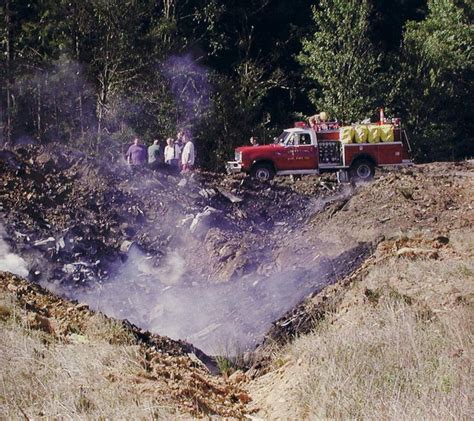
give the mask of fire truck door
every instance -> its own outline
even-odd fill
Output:
[[[318,158],[317,147],[311,143],[311,137],[309,133],[300,133],[297,140],[298,140],[295,153],[295,163],[298,169],[316,169],[318,166]]]
[[[296,150],[298,142],[298,133],[294,133],[285,141],[285,145],[283,149],[277,153],[278,157],[276,163],[278,170],[290,170],[295,168],[296,164]]]

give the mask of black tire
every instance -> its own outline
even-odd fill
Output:
[[[275,174],[275,172],[273,168],[270,164],[266,163],[257,163],[252,167],[251,172],[251,177],[260,181],[268,181],[274,178]]]
[[[351,165],[350,170],[350,178],[354,180],[364,181],[368,181],[372,180],[375,174],[375,168],[374,164],[370,161],[365,159],[358,159]]]

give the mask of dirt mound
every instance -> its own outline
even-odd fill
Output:
[[[399,256],[409,258],[413,256],[428,258],[436,256],[437,251],[432,248],[431,243],[443,245],[443,241],[449,241],[449,234],[458,230],[471,230],[474,219],[474,208],[472,204],[472,196],[474,192],[474,163],[470,161],[458,163],[438,163],[416,166],[396,172],[383,173],[373,183],[359,186],[353,195],[340,198],[336,196],[325,204],[322,210],[309,217],[307,225],[288,240],[287,250],[298,250],[298,254],[318,259],[323,255],[338,255],[350,246],[369,241],[376,245],[385,239],[396,239],[396,244],[403,244],[405,238],[420,235],[427,238],[427,246],[395,247]],[[260,350],[262,355],[271,354],[275,342],[283,343],[297,334],[309,332],[316,321],[333,308],[332,302],[316,291],[313,297],[319,297],[316,305],[311,304],[311,297],[305,302],[293,309],[273,324]],[[285,254],[283,258],[290,263],[294,253]],[[354,270],[359,265],[351,265]]]
[[[458,397],[472,394],[471,368],[473,357],[469,350],[472,339],[474,251],[473,208],[474,178],[473,161],[458,163],[440,163],[418,166],[399,172],[384,173],[370,185],[360,187],[352,197],[333,202],[310,218],[309,226],[295,237],[293,246],[331,242],[334,250],[342,249],[344,244],[373,239],[378,244],[373,254],[352,274],[306,299],[274,324],[262,346],[255,352],[261,357],[248,375],[255,378],[250,387],[254,407],[262,418],[283,419],[290,417],[351,417],[358,413],[363,418],[376,412],[384,417],[409,418],[420,415],[420,404],[426,417],[454,414],[461,419],[469,414],[467,401]],[[451,385],[447,390],[443,385],[446,381]]]
[[[285,347],[277,347],[268,340],[259,352],[268,359],[262,368],[262,360],[248,375],[257,377],[248,386],[254,403],[250,406],[263,418],[282,419],[289,417],[307,418],[312,416],[344,418],[358,414],[369,416],[376,411],[389,417],[403,418],[423,414],[457,414],[457,419],[467,416],[470,407],[465,400],[458,397],[470,395],[472,384],[472,328],[474,297],[474,230],[465,228],[450,230],[448,236],[434,236],[428,233],[382,241],[374,253],[356,272],[309,298],[289,315],[276,322],[272,332],[289,333],[299,327],[298,338],[292,337]],[[449,389],[442,385],[449,381]],[[420,400],[424,405],[420,414]]]

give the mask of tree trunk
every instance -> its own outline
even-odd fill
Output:
[[[10,5],[10,1],[6,0],[5,7],[5,15],[6,37],[6,103],[6,114],[5,137],[5,144],[7,145],[11,144],[12,130],[12,109],[11,86],[11,28]]]
[[[37,124],[37,134],[36,136],[39,143],[41,143],[42,133],[42,120],[41,116],[42,110],[42,94],[41,83],[39,80],[37,83],[37,118],[36,116]]]
[[[175,18],[175,12],[176,0],[164,0],[163,3],[163,14],[167,22],[171,22],[176,19]],[[163,36],[163,44],[168,47],[171,43],[171,34],[166,32]]]
[[[80,129],[81,137],[81,143],[84,138],[85,134],[84,129],[84,125],[83,104],[83,84],[81,84],[78,96],[79,116]],[[79,38],[77,34],[75,36],[75,57],[78,64],[80,60]]]
[[[58,104],[57,97],[58,96],[54,95],[54,112],[55,126],[56,138],[52,140],[55,142],[59,142],[60,136],[60,124],[59,119]]]
[[[98,77],[100,87],[100,91],[97,98],[97,108],[98,126],[96,146],[97,150],[98,150],[101,140],[102,130],[102,126],[103,120],[107,110],[107,103],[109,99],[110,79],[109,56],[109,34],[107,34],[105,42],[105,61],[104,66]]]

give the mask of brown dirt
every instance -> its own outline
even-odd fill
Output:
[[[314,215],[306,228],[295,236],[289,248],[299,246],[310,250],[315,243],[333,246],[314,254],[344,249],[348,244],[379,239],[377,249],[354,273],[308,298],[300,305],[275,323],[257,353],[261,359],[248,374],[256,379],[248,385],[253,401],[251,406],[261,419],[285,419],[299,417],[294,402],[294,392],[306,367],[298,358],[289,356],[281,346],[294,337],[311,331],[328,316],[331,315],[331,329],[338,330],[348,326],[356,328],[373,306],[395,299],[401,300],[414,309],[415,313],[428,321],[434,318],[449,319],[452,313],[461,307],[474,317],[474,204],[474,166],[472,161],[458,163],[438,163],[417,166],[403,171],[384,174],[373,183],[359,188],[352,197],[327,205],[325,210]],[[467,366],[472,364],[474,356],[471,351],[452,351],[458,354],[464,352]]]

